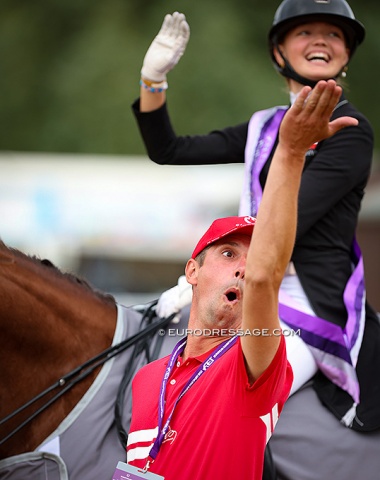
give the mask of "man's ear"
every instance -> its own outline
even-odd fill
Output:
[[[187,280],[189,284],[193,285],[193,286],[197,284],[197,280],[199,268],[200,268],[198,262],[194,259],[189,259],[186,265],[185,270],[186,280]]]

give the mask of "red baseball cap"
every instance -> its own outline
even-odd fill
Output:
[[[232,233],[237,232],[252,236],[254,226],[257,219],[251,216],[233,216],[231,217],[221,218],[214,221],[206,232],[199,241],[194,250],[191,257],[193,259],[206,247],[220,239]]]

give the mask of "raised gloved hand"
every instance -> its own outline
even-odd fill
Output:
[[[175,313],[178,314],[173,318],[172,323],[178,323],[180,315],[180,310],[187,305],[191,303],[192,297],[192,289],[191,285],[187,281],[185,275],[179,277],[177,285],[164,292],[160,297],[156,306],[156,311],[157,315],[161,318],[165,318]]]
[[[141,73],[142,77],[153,82],[161,82],[166,80],[166,75],[178,62],[185,50],[190,34],[190,30],[184,14],[176,12],[172,14],[167,14],[164,19],[161,29],[150,46],[145,56]]]

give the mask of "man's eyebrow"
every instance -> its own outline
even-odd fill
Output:
[[[228,240],[223,241],[223,239],[221,239],[219,245],[220,246],[230,245],[231,246],[239,246],[239,243],[234,241]]]

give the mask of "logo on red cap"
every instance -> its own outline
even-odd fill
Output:
[[[195,248],[191,257],[193,259],[206,247],[220,239],[232,233],[237,232],[252,235],[256,219],[250,216],[235,216],[231,217],[227,217],[218,219],[214,221],[206,232],[199,241]]]

